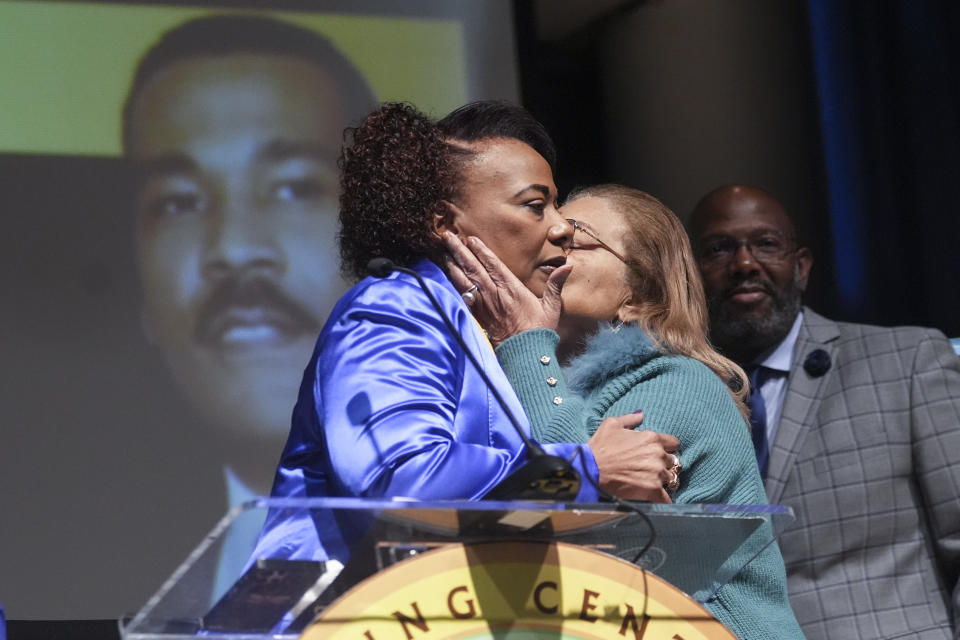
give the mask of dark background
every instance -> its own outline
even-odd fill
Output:
[[[558,4],[521,0],[515,2],[523,102],[551,129],[561,150],[560,189],[607,180],[622,182],[654,193],[685,220],[697,199],[716,186],[737,181],[766,188],[792,212],[815,259],[806,301],[820,312],[838,319],[886,325],[908,324],[938,327],[949,336],[960,336],[960,216],[956,215],[960,192],[960,6],[940,0],[901,1],[808,0],[696,2],[691,0],[607,2],[576,19],[557,17]]]

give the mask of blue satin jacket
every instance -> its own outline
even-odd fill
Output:
[[[282,455],[272,491],[273,497],[322,497],[326,496],[405,497],[425,500],[478,499],[527,460],[522,440],[413,277],[397,272],[384,279],[366,277],[341,298],[325,324],[304,375],[293,414],[291,432]],[[318,559],[345,557],[343,526],[322,514],[309,515],[277,511],[269,514],[255,557]],[[529,436],[530,424],[490,345],[457,291],[433,262],[422,259],[415,266]],[[579,446],[583,451],[575,463],[580,473],[599,478],[591,449],[582,444],[556,443],[543,445],[547,453],[571,459]],[[581,502],[596,502],[599,496],[585,477],[577,498]]]

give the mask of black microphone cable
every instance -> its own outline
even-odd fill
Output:
[[[608,492],[600,487],[590,474],[586,474],[588,480],[591,485],[597,492],[599,496],[615,504],[623,509],[637,514],[641,517],[649,531],[649,538],[646,543],[636,555],[631,562],[636,565],[652,546],[656,538],[656,530],[650,518],[637,504],[632,501],[620,498]],[[572,457],[568,462],[572,465],[574,460],[578,457],[584,458],[583,445],[577,447]]]
[[[525,445],[535,457],[556,458],[546,453],[540,445],[526,435],[497,388],[488,377],[484,369],[468,347],[457,329],[427,286],[421,275],[415,270],[397,265],[387,258],[373,258],[368,264],[368,271],[373,275],[381,278],[385,277],[395,270],[410,275],[415,278],[449,331],[482,378]],[[623,509],[637,514],[642,518],[650,533],[648,541],[632,560],[633,564],[637,564],[650,548],[655,540],[656,530],[647,514],[630,501],[618,497],[602,489],[589,473],[585,475],[599,496],[617,505]],[[578,456],[584,457],[582,446],[577,448],[570,460],[562,460],[567,466],[569,471],[579,476],[572,464]]]
[[[397,265],[387,258],[373,258],[368,264],[368,270],[372,275],[382,278],[396,270],[414,277],[449,331],[454,337],[480,375],[528,449],[536,456],[544,459],[555,458],[565,464],[568,472],[580,476],[572,466],[578,456],[585,457],[582,446],[578,446],[569,461],[548,455],[540,445],[526,435],[503,398],[465,342],[457,329],[427,286],[421,275],[415,270]],[[649,539],[632,560],[632,564],[636,566],[652,546],[656,538],[656,530],[649,516],[631,501],[620,498],[602,489],[589,473],[585,473],[588,480],[599,496],[606,499],[624,510],[638,514],[645,524],[649,532]],[[638,567],[642,571],[645,594],[647,591],[647,578],[645,569]],[[644,615],[648,599],[644,598]]]
[[[649,538],[646,543],[630,562],[640,570],[643,580],[643,592],[646,596],[649,592],[647,577],[647,570],[638,564],[642,558],[652,546],[656,538],[656,530],[651,519],[638,505],[631,501],[620,498],[602,489],[589,473],[586,473],[587,479],[600,496],[612,502],[622,509],[638,514],[645,524],[649,532]],[[578,446],[569,462],[571,466],[577,456],[584,457],[583,446]],[[646,617],[649,598],[645,596],[642,609],[641,615]]]
[[[470,361],[478,372],[526,446],[535,456],[544,456],[548,455],[539,445],[525,434],[518,421],[495,386],[492,382],[479,362],[468,347],[457,329],[427,286],[421,275],[415,270],[398,265],[386,258],[374,258],[368,262],[368,270],[372,275],[382,278],[388,275],[393,271],[398,271],[410,275],[415,278],[449,331],[453,336]]]

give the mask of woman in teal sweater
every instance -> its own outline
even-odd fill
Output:
[[[766,504],[767,500],[755,460],[744,403],[746,377],[738,366],[712,350],[706,337],[707,317],[703,290],[686,234],[677,217],[651,195],[617,185],[603,185],[575,192],[561,210],[576,230],[566,265],[552,276],[543,298],[534,297],[499,267],[497,259],[477,240],[469,239],[469,250],[455,238],[446,239],[454,257],[447,269],[462,291],[477,283],[479,295],[471,308],[486,331],[532,423],[534,436],[544,442],[586,441],[603,419],[642,410],[646,427],[678,437],[680,465],[664,472],[662,447],[651,441],[645,474],[653,495],[679,503]],[[804,638],[787,600],[785,570],[778,546],[770,544],[705,607],[741,639]],[[755,545],[737,552],[748,558],[760,549]],[[567,369],[561,369],[558,360],[572,358]]]

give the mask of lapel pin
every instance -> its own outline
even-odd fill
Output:
[[[825,374],[831,368],[831,359],[828,353],[822,349],[816,349],[808,354],[803,363],[804,370],[812,377],[819,377]]]

